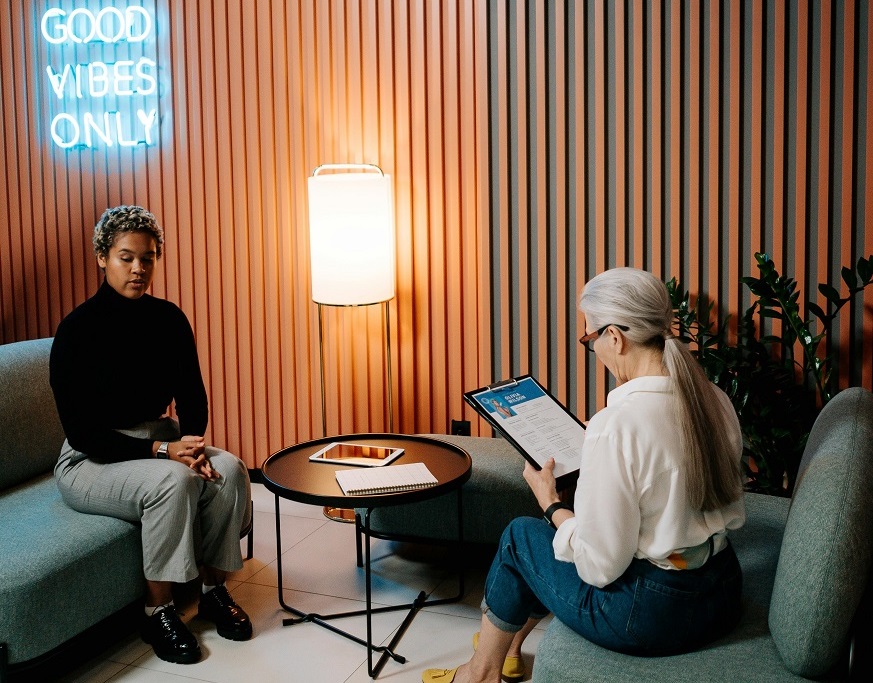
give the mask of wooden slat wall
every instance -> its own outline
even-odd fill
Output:
[[[62,317],[95,290],[100,280],[89,242],[93,225],[106,206],[134,202],[151,208],[167,230],[166,256],[153,291],[180,304],[195,329],[211,406],[210,439],[238,453],[252,468],[282,446],[321,435],[317,307],[309,299],[306,179],[320,163],[376,163],[395,180],[398,269],[397,296],[390,304],[395,430],[448,432],[450,420],[463,416],[462,391],[489,380],[490,342],[487,272],[489,244],[485,152],[487,148],[487,19],[483,3],[316,0],[201,0],[197,1],[135,0],[156,13],[158,59],[164,86],[160,146],[118,152],[64,151],[52,145],[47,133],[46,51],[38,29],[45,2],[0,0],[0,141],[5,159],[0,171],[0,343],[51,335]],[[375,306],[356,309],[324,308],[328,433],[388,430],[388,392],[383,351],[383,308]],[[66,11],[85,4],[94,11],[114,3],[58,1]]]
[[[375,162],[394,178],[399,290],[390,308],[396,430],[446,432],[453,417],[473,419],[473,433],[490,433],[461,401],[462,391],[516,373],[531,371],[580,414],[589,414],[603,403],[610,381],[575,342],[582,329],[574,307],[578,291],[591,275],[613,265],[638,265],[714,298],[726,313],[743,310],[748,299],[738,278],[755,270],[752,253],[764,249],[812,295],[819,280],[839,286],[839,267],[873,252],[873,134],[870,130],[873,19],[868,1],[822,2],[590,0],[585,2],[324,0],[133,0],[156,12],[158,61],[165,84],[159,147],[104,151],[61,151],[48,140],[47,54],[38,29],[45,2],[0,0],[0,343],[51,335],[62,316],[96,290],[99,278],[89,243],[92,226],[105,206],[139,202],[154,211],[167,229],[168,249],[154,292],[179,303],[193,321],[211,399],[211,439],[237,452],[253,467],[281,446],[321,435],[316,306],[309,299],[306,177],[322,162]],[[325,309],[328,433],[381,429],[388,425],[381,308]],[[841,316],[836,334],[842,384],[873,386],[873,292]],[[94,0],[88,7],[107,7],[115,0]],[[86,3],[57,0],[67,10]]]
[[[587,277],[608,267],[630,265],[647,268],[665,280],[675,275],[693,295],[711,296],[724,313],[741,313],[750,301],[740,277],[757,272],[753,253],[770,252],[781,272],[797,278],[804,296],[825,305],[816,288],[820,281],[841,288],[840,268],[872,253],[873,178],[869,121],[873,66],[869,42],[873,23],[868,2],[775,2],[736,0],[702,3],[689,0],[564,2],[560,13],[517,2],[494,2],[489,29],[497,63],[491,65],[492,147],[490,169],[493,243],[517,246],[521,253],[502,251],[491,280],[501,307],[493,319],[494,375],[532,372],[583,415],[603,405],[610,382],[573,341],[584,332],[573,301]],[[842,313],[833,331],[841,384],[873,387],[873,292]],[[567,55],[569,77],[560,69],[520,68],[532,48],[549,57]],[[543,240],[567,249],[557,260],[535,261],[531,255]],[[571,201],[534,181],[567,177],[574,190]],[[565,130],[554,127],[561,101],[573,105]],[[521,296],[548,288],[557,308]],[[561,100],[539,95],[561,91]]]

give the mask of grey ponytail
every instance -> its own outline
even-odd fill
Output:
[[[629,330],[622,333],[633,343],[662,349],[664,370],[674,381],[676,417],[682,429],[681,441],[688,458],[687,491],[691,507],[703,511],[717,510],[738,499],[742,493],[739,463],[732,449],[723,403],[716,394],[718,390],[708,379],[697,361],[685,345],[671,333],[673,312],[664,283],[645,271],[629,268],[617,268],[603,272],[588,282],[579,297],[578,307],[585,314],[591,328],[599,328],[606,324],[625,325]]]

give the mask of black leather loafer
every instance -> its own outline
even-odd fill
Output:
[[[198,613],[199,617],[211,621],[216,624],[218,634],[227,639],[240,641],[249,639],[252,635],[252,626],[250,618],[234,601],[224,585],[220,585],[201,596]]]
[[[201,650],[195,637],[179,617],[173,606],[169,606],[154,614],[150,617],[146,617],[141,633],[142,639],[152,647],[157,657],[165,661],[181,664],[195,663],[201,659]]]

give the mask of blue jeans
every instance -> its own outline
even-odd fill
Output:
[[[601,589],[585,583],[578,575],[574,564],[555,559],[552,543],[556,531],[541,519],[522,517],[512,521],[504,532],[486,581],[483,607],[488,618],[499,629],[511,632],[519,631],[529,617],[539,617],[549,612],[589,641],[608,649],[635,655],[663,655],[687,652],[725,634],[735,626],[740,618],[742,573],[735,554],[730,544],[699,569],[678,571],[662,569],[647,561],[634,558],[624,575]]]

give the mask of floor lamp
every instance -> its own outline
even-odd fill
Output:
[[[378,166],[370,164],[325,164],[316,168],[308,180],[312,299],[318,306],[319,354],[323,437],[326,436],[326,406],[324,373],[323,306],[345,307],[384,304],[384,331],[388,392],[389,432],[394,430],[392,372],[391,363],[389,302],[395,295],[395,236],[391,180]],[[354,521],[353,512],[325,507],[325,514],[332,519]]]

